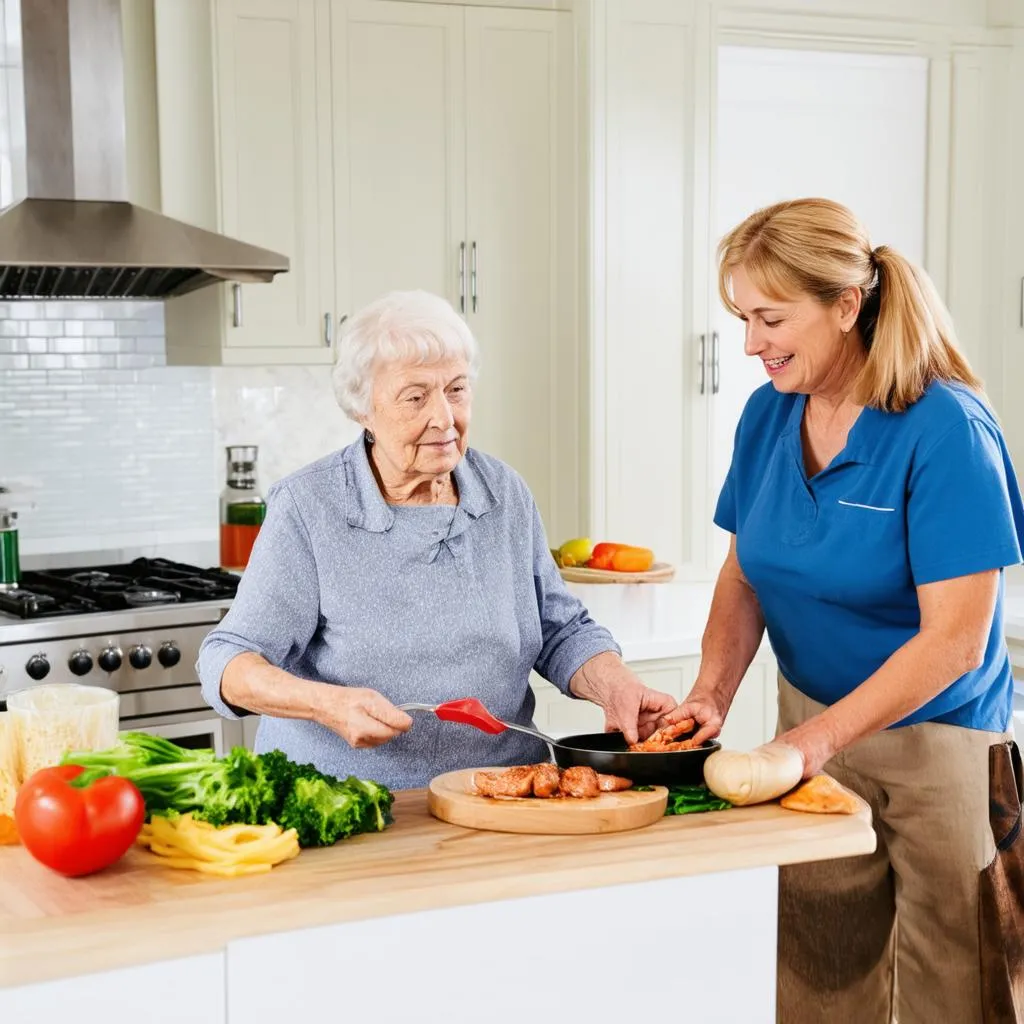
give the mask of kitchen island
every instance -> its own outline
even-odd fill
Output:
[[[864,854],[874,849],[875,837],[867,817],[802,815],[773,805],[670,818],[638,831],[588,836],[532,836],[465,830],[430,817],[423,790],[396,793],[395,824],[384,833],[353,838],[327,850],[310,850],[266,875],[224,880],[154,866],[145,852],[135,849],[116,867],[86,879],[66,880],[35,863],[22,848],[0,848],[0,1021],[21,1024],[65,1022],[72,1007],[75,1024],[261,1024],[299,1019],[476,1022],[620,1019],[634,1014],[663,1016],[671,1006],[702,1022],[774,1022],[778,865]]]

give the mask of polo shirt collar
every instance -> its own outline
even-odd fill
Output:
[[[871,464],[875,462],[886,432],[879,428],[888,413],[869,407],[865,407],[851,428],[844,448],[822,473],[827,473],[847,464]],[[782,433],[793,453],[803,468],[803,455],[801,426],[808,395],[798,394],[794,402]]]
[[[395,519],[394,512],[381,493],[370,463],[365,431],[359,438],[344,451],[347,521],[350,526],[383,533],[391,529]],[[473,455],[470,448],[453,470],[459,497],[457,509],[450,536],[455,536],[464,531],[469,524],[497,507],[498,502]]]

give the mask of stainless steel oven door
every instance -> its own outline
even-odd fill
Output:
[[[186,715],[176,714],[155,716],[150,718],[135,718],[127,722],[122,722],[122,729],[130,729],[164,737],[181,746],[196,749],[213,748],[218,757],[225,756],[232,747],[246,745],[241,721],[226,720],[212,712],[203,713],[194,712]]]

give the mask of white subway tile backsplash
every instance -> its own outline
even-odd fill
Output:
[[[116,333],[116,326],[114,322],[110,320],[83,321],[83,334],[86,336],[114,336]]]
[[[41,355],[29,355],[29,366],[31,369],[52,370],[66,367],[65,356],[54,354],[45,354]]]
[[[0,328],[0,479],[34,479],[41,485],[19,517],[24,547],[33,552],[98,549],[113,537],[157,538],[178,535],[215,535],[217,483],[213,447],[213,421],[210,373],[206,368],[164,368],[163,309],[159,303],[143,302],[0,303]],[[117,333],[120,324],[131,325],[122,336]]]

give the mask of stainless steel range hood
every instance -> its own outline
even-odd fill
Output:
[[[21,0],[27,163],[27,198],[0,211],[0,299],[142,298],[164,299],[222,281],[267,282],[290,268],[287,257],[164,216],[128,202],[121,12],[119,0]]]

